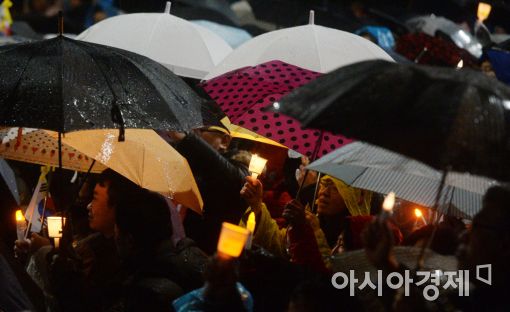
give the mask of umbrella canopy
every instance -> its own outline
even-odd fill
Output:
[[[53,39],[0,47],[0,73],[0,124],[6,126],[18,126],[66,132],[84,129],[99,128],[136,128],[173,129],[179,131],[186,131],[201,125],[200,99],[182,80],[160,65],[141,55],[118,49],[70,39],[63,36],[59,36]]]
[[[139,13],[122,15],[106,19],[94,25],[79,35],[77,39],[116,47],[144,55],[160,63],[179,76],[201,79],[228,55],[232,52],[232,48],[218,35],[203,27],[169,14],[169,7],[165,13]]]
[[[0,158],[0,174],[11,193],[14,199],[19,206],[20,203],[20,196],[18,190],[15,173],[9,165],[4,159]]]
[[[399,64],[382,61],[367,61],[351,65],[322,76],[288,95],[273,105],[274,111],[287,114],[300,120],[304,126],[332,131],[374,144],[416,159],[436,168],[470,173],[506,181],[510,180],[510,109],[510,88],[499,82],[475,71]]]
[[[62,139],[62,168],[83,172],[100,173],[108,167],[142,187],[171,197],[176,201],[200,213],[203,203],[192,173],[186,160],[152,130],[146,129],[127,129],[125,141],[118,143],[118,132],[114,130],[101,130],[78,131],[65,134]],[[24,128],[20,136],[19,128],[2,128],[0,132],[0,156],[9,159],[44,165],[58,166],[58,132]]]
[[[229,130],[230,134],[233,138],[238,138],[258,142],[266,144],[272,145],[283,148],[287,148],[287,147],[263,136],[249,130],[240,126],[232,124],[228,118],[228,117],[223,118],[221,121],[228,130]]]
[[[288,147],[306,156],[321,156],[351,141],[343,136],[326,133],[322,134],[322,141],[320,131],[302,129],[300,123],[295,119],[279,114],[265,112],[264,109],[292,90],[318,77],[321,74],[279,61],[271,61],[256,66],[243,68],[217,77],[203,84],[203,88],[209,95],[222,109],[233,123],[248,129]],[[316,151],[320,145],[320,149]]]
[[[395,51],[418,64],[452,67],[456,67],[462,59],[463,67],[469,67],[476,68],[478,65],[477,60],[466,51],[458,47],[454,44],[440,37],[433,37],[423,33],[410,33],[399,37],[397,41]]]
[[[67,133],[63,139],[63,143],[73,147],[103,165],[112,169],[142,187],[171,197],[176,201],[192,209],[200,214],[203,202],[187,160],[161,138],[155,131],[146,129],[126,129],[126,142],[118,142],[118,132],[110,130],[91,130]]]
[[[482,55],[482,44],[466,30],[452,21],[440,16],[437,16],[433,15],[415,17],[406,21],[407,26],[412,30],[417,32],[420,31],[431,36],[441,35],[446,37],[457,46],[469,52],[474,57],[479,59]]]
[[[434,207],[436,196],[440,186],[442,176],[441,172],[423,164],[382,148],[359,142],[354,142],[336,150],[309,165],[307,169],[318,171],[337,178],[354,187],[385,194],[392,192],[399,198],[428,207]],[[446,178],[440,201],[440,212],[462,218],[471,218],[481,210],[483,196],[489,187],[496,185],[496,181],[467,174],[449,172]]]
[[[208,80],[230,71],[248,66],[254,66],[268,61],[278,60],[313,71],[324,73],[345,65],[369,59],[381,59],[392,61],[391,57],[382,49],[370,41],[359,36],[346,32],[313,24],[313,13],[309,25],[295,27],[277,30],[255,37],[235,50],[204,78]]]
[[[236,48],[252,38],[252,36],[245,30],[241,28],[224,25],[206,20],[193,20],[192,23],[197,24],[201,26],[206,28],[215,33],[225,40],[232,48]]]
[[[0,149],[0,156],[9,159],[41,165],[49,165],[55,167],[59,165],[58,153],[59,149],[58,144],[58,133],[51,131],[40,130],[28,128],[22,128],[21,134],[18,127],[13,128],[4,128],[0,130],[0,138],[1,142]],[[92,166],[93,159],[84,154],[67,144],[62,144],[62,168],[75,171],[86,172]],[[92,168],[91,172],[95,173],[99,173],[107,168],[97,162]]]

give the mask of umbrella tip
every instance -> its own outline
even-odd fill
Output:
[[[163,13],[170,14],[171,10],[171,3],[172,2],[168,1],[166,3],[165,12]]]
[[[58,13],[58,31],[60,36],[62,36],[64,32],[64,27],[63,16],[63,12],[60,10]]]
[[[309,15],[309,25],[314,25],[315,23],[315,14],[314,10],[310,10]]]

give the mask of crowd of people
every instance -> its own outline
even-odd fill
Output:
[[[158,131],[159,135],[188,161],[204,203],[201,214],[165,196],[143,188],[111,169],[106,169],[100,174],[77,174],[78,178],[72,178],[74,172],[59,170],[49,174],[49,189],[46,202],[47,213],[67,217],[59,243],[49,237],[46,223],[40,231],[15,240],[14,204],[7,186],[0,182],[0,221],[7,223],[0,231],[0,311],[287,311],[298,312],[323,311],[507,311],[510,273],[510,186],[502,183],[492,187],[485,194],[481,211],[471,220],[456,218],[397,198],[393,216],[382,210],[384,195],[351,186],[334,177],[307,170],[310,159],[301,155],[294,155],[283,148],[234,138],[217,115],[190,132]],[[79,33],[91,25],[137,5],[135,1],[89,0],[34,0],[15,3],[12,14],[42,33],[55,33],[54,19],[60,9],[64,9],[66,32]],[[247,245],[239,257],[232,257],[218,250],[218,243],[224,222],[246,228],[253,213],[256,225]],[[379,280],[387,281],[398,275],[417,282],[424,271],[437,277],[430,282],[418,284],[400,283],[395,287],[382,282],[370,291],[352,291],[355,276],[366,277],[375,271]],[[39,170],[37,166],[11,161],[11,165],[19,177],[21,202],[28,203]],[[469,289],[469,295],[460,294],[460,280],[455,287],[441,287],[435,300],[428,300],[425,295],[432,285],[445,286],[444,272],[453,270],[467,274],[462,289]],[[252,176],[249,167],[251,154],[264,150],[272,167],[257,177]],[[359,23],[376,23],[371,11],[355,2],[348,8]],[[380,29],[364,28],[358,34],[381,45]],[[473,66],[492,77],[496,76],[489,59],[483,57]],[[479,279],[479,267],[488,265],[490,282]],[[425,48],[428,56],[404,61],[418,63],[438,56]],[[401,257],[402,249],[414,257],[415,267]],[[455,67],[458,60],[445,64],[443,57],[436,57],[443,66]],[[148,0],[157,12],[163,3]],[[339,284],[340,276],[349,276],[349,282]],[[198,89],[196,80],[186,79],[187,83]],[[501,26],[494,24],[498,32],[507,32]],[[328,2],[314,1],[316,7]],[[420,217],[413,215],[417,208],[420,212]],[[444,265],[439,259],[454,265]]]
[[[205,127],[188,134],[171,132],[161,134],[179,151],[187,157],[204,200],[203,215],[175,205],[163,196],[140,187],[110,169],[97,176],[89,176],[81,189],[77,200],[64,199],[59,192],[71,192],[70,188],[49,187],[56,206],[73,204],[65,231],[69,231],[68,241],[62,240],[59,248],[55,248],[44,234],[32,233],[30,239],[15,241],[16,261],[26,262],[28,273],[42,290],[45,308],[52,311],[338,311],[365,311],[377,301],[382,310],[481,311],[487,305],[494,311],[504,311],[507,286],[510,236],[509,216],[510,188],[504,185],[492,187],[486,194],[482,211],[476,216],[469,228],[461,221],[446,216],[438,225],[416,226],[410,232],[395,218],[380,222],[381,195],[351,187],[331,176],[322,176],[314,203],[316,173],[310,172],[298,195],[295,189],[280,186],[303,182],[305,175],[301,161],[293,161],[298,174],[269,192],[264,187],[266,176],[254,178],[249,175],[247,163],[237,156],[243,152],[228,149],[231,139],[227,130],[221,131],[216,127]],[[393,255],[393,245],[421,246],[426,243],[432,238],[431,249],[436,253],[451,257],[457,254],[459,269],[468,270],[475,276],[476,265],[492,264],[492,285],[471,285],[471,297],[459,297],[446,292],[432,305],[418,295],[399,296],[399,290],[384,289],[382,297],[367,298],[349,295],[348,291],[333,288],[331,279],[335,271],[334,256],[364,249],[368,260],[385,274],[402,271],[407,267]],[[252,249],[246,250],[238,260],[215,252],[222,221],[245,226],[250,212],[255,212],[256,220]],[[35,310],[30,293],[25,295],[21,286],[19,293],[5,294],[0,301],[0,308],[6,311]],[[186,237],[176,237],[176,220],[183,226]],[[276,196],[287,200],[270,200]]]

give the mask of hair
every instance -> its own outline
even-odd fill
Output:
[[[136,194],[136,190],[141,189],[139,186],[132,182],[128,179],[114,171],[108,168],[99,175],[97,179],[97,183],[102,186],[107,186],[108,202],[109,207],[116,207],[118,204],[121,198],[129,198],[132,194]]]
[[[498,221],[491,225],[498,230],[499,233],[510,237],[510,208],[509,210],[510,202],[510,184],[501,184],[489,188],[484,196],[483,201],[483,207],[481,213],[488,213],[493,214],[498,218],[492,218]]]
[[[167,203],[163,196],[157,193],[141,188],[137,191],[135,191],[129,196],[122,196],[117,204],[115,214],[115,219],[117,227],[122,233],[131,235],[136,248],[144,249],[154,247],[159,243],[171,237],[173,232],[170,211]]]

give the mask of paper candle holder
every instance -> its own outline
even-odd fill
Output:
[[[225,222],[223,222],[221,231],[220,236],[218,241],[217,250],[219,254],[224,255],[235,258],[239,257],[242,252],[250,234],[250,232],[248,229],[241,227]]]

